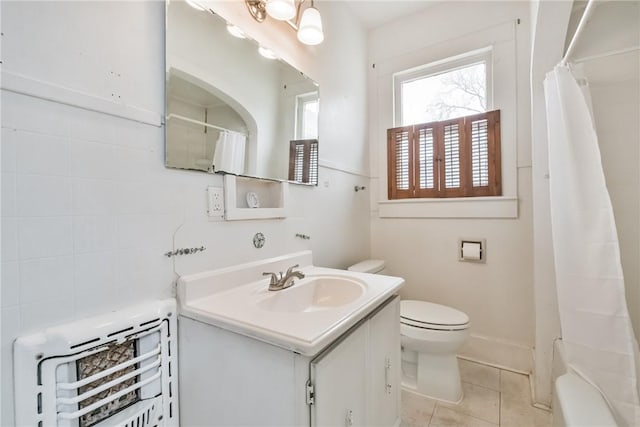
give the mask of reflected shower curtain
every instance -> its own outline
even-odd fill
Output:
[[[613,211],[603,172],[598,141],[587,95],[579,85],[569,66],[559,65],[546,76],[545,87],[548,132],[551,218],[556,274],[556,282],[563,340],[570,365],[582,376],[601,390],[610,404],[620,425],[640,425],[640,411],[638,395],[638,350],[627,308],[619,247]]]

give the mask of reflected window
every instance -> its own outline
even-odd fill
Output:
[[[296,96],[296,121],[295,136],[296,140],[317,139],[318,133],[319,98],[318,92],[312,92]]]

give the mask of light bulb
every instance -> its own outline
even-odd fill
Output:
[[[266,58],[271,59],[276,59],[277,57],[277,55],[271,50],[267,48],[260,46],[259,46],[258,50],[260,54],[261,55]]]
[[[234,25],[230,24],[227,24],[227,31],[233,36],[241,39],[245,39],[246,37],[245,33],[238,27]]]
[[[319,12],[315,7],[310,7],[305,9],[301,18],[297,36],[300,42],[309,45],[316,45],[321,43],[324,39],[324,34],[323,34],[321,17]]]
[[[267,0],[266,5],[266,10],[269,15],[270,16],[275,19],[284,21],[293,19],[296,14],[296,8],[293,0]]]

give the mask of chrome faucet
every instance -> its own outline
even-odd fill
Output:
[[[282,290],[292,286],[295,282],[295,278],[302,279],[306,276],[300,271],[294,271],[294,268],[298,268],[300,266],[297,264],[288,269],[285,275],[281,272],[279,274],[271,272],[263,272],[262,275],[265,276],[271,275],[271,279],[269,285],[269,291],[275,291]]]

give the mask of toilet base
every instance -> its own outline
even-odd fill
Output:
[[[455,354],[430,354],[410,352],[418,357],[403,357],[402,366],[402,387],[411,392],[433,399],[455,404],[460,403],[464,397],[461,382],[457,358]]]

